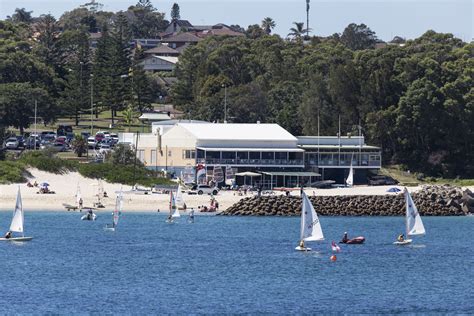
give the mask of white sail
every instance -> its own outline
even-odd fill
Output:
[[[352,186],[353,184],[353,171],[352,160],[351,163],[350,168],[348,176],[346,180],[346,184],[349,186]]]
[[[410,194],[406,188],[404,192],[406,204],[406,223],[407,235],[421,235],[425,234],[425,229],[421,219],[421,217],[415,204]]]
[[[116,202],[113,214],[113,227],[116,227],[118,223],[121,211],[122,211],[123,201],[122,191],[120,191],[116,198]]]
[[[20,188],[18,188],[18,190],[15,208],[12,220],[10,227],[10,231],[14,232],[23,233],[24,231],[24,216],[22,206],[22,201],[21,197]]]
[[[180,215],[178,208],[176,206],[176,202],[173,194],[171,190],[170,193],[170,213],[173,218],[177,218],[181,216]]]
[[[185,203],[184,200],[183,194],[182,193],[182,189],[181,185],[178,185],[178,187],[175,198],[176,206],[180,208],[183,208]]]
[[[79,184],[78,184],[77,188],[76,197],[76,201],[78,208],[80,204],[80,202],[82,198],[81,192]]]
[[[307,195],[303,191],[302,196],[302,201],[301,224],[301,234],[300,239],[306,241],[313,241],[324,240],[324,237],[319,219],[313,206]]]

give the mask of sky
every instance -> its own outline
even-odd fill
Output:
[[[409,39],[418,37],[431,28],[437,32],[451,33],[465,41],[471,41],[474,36],[474,27],[473,23],[474,9],[473,0],[310,0],[310,27],[313,35],[324,36],[342,32],[349,23],[364,23],[374,31],[380,39],[387,41],[397,35]],[[189,20],[194,25],[210,25],[218,23],[237,24],[245,28],[252,24],[259,24],[264,17],[272,17],[276,23],[276,27],[274,31],[284,37],[288,34],[293,22],[306,22],[306,0],[172,0],[152,0],[152,4],[161,12],[165,12],[168,19],[172,3],[177,2],[180,6],[181,18]],[[89,1],[83,0],[0,0],[0,20],[12,14],[16,8],[24,8],[33,12],[34,16],[49,13],[59,18],[63,12],[73,9]],[[136,4],[136,0],[98,0],[104,5],[103,10],[112,11],[126,10],[128,6]]]

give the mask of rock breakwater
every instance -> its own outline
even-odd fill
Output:
[[[324,216],[399,216],[405,214],[405,202],[403,192],[398,194],[376,195],[338,196],[311,196],[310,199],[317,213]],[[422,216],[460,216],[474,213],[474,195],[471,191],[451,186],[424,186],[418,193],[411,194]],[[256,216],[299,216],[301,211],[301,198],[296,196],[277,195],[273,196],[250,197],[241,200],[218,215]]]

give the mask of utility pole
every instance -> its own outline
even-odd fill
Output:
[[[307,33],[307,37],[309,37],[309,14],[310,4],[310,0],[306,0],[306,5],[307,21],[307,27],[306,29]]]
[[[93,132],[93,74],[90,75],[91,79],[91,86],[90,95],[91,111],[91,131],[90,135],[92,136]]]
[[[78,109],[76,109],[76,126],[78,126],[79,120],[78,116],[78,112],[81,107],[82,109],[83,105],[83,68],[83,63],[81,60],[80,65],[80,94],[79,105],[79,109]]]
[[[37,134],[37,101],[35,98],[34,118],[34,126],[35,134],[33,139],[34,143],[34,150],[36,150]]]
[[[227,84],[223,84],[225,96],[224,97],[224,123],[227,123],[227,101],[226,103],[227,97]]]

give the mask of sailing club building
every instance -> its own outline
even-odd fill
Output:
[[[310,136],[294,136],[277,124],[243,123],[211,123],[199,121],[180,121],[172,120],[153,123],[151,133],[142,134],[124,133],[119,135],[120,141],[137,147],[137,156],[148,168],[186,177],[190,180],[207,183],[214,179],[216,174],[225,175],[221,184],[225,183],[226,174],[231,170],[237,184],[258,184],[266,188],[298,186],[302,183],[306,185],[323,180],[332,180],[343,184],[352,162],[355,183],[367,183],[367,173],[377,171],[381,166],[381,148],[366,145],[363,136],[350,137]]]

